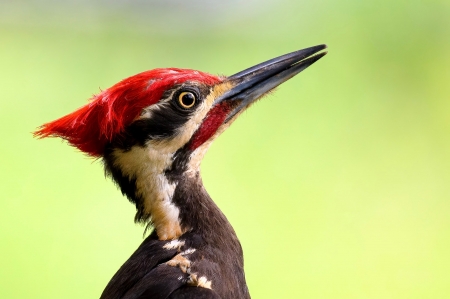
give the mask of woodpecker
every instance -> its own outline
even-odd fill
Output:
[[[88,104],[61,118],[43,125],[35,132],[35,137],[59,137],[86,154],[102,160],[106,173],[118,186],[122,192],[136,207],[135,221],[152,227],[153,231],[115,274],[102,293],[100,299],[189,298],[250,298],[244,274],[243,252],[239,241],[230,223],[205,190],[200,173],[200,163],[211,143],[248,107],[277,86],[296,75],[325,55],[325,45],[319,45],[277,57],[244,70],[228,77],[211,75],[200,71],[174,68],[156,69],[140,73],[123,80],[93,97]]]

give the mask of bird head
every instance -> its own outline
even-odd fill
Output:
[[[179,207],[173,203],[172,198],[180,178],[199,176],[200,163],[212,141],[225,130],[245,110],[253,103],[275,87],[296,75],[326,54],[324,44],[287,54],[264,62],[228,77],[215,76],[200,71],[172,68],[150,70],[127,78],[94,96],[88,104],[61,118],[43,125],[34,134],[38,137],[59,137],[65,139],[71,145],[90,156],[103,159],[106,171],[120,187],[122,191],[137,207],[136,221],[153,223],[160,239],[174,239],[186,230],[180,222]]]

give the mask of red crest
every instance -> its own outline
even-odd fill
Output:
[[[165,91],[175,85],[188,81],[195,81],[213,85],[221,81],[219,77],[198,71],[183,69],[170,68],[166,69],[156,69],[138,74],[123,80],[111,87],[94,96],[88,104],[61,118],[43,125],[33,134],[39,138],[50,137],[60,137],[66,140],[73,146],[93,157],[99,157],[103,155],[106,144],[119,134],[140,115],[142,109],[158,102]]]

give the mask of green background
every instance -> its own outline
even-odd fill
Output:
[[[450,298],[450,4],[449,0],[409,1],[255,1],[171,1],[83,2],[32,1],[0,2],[0,123],[1,127],[0,298],[98,298],[112,275],[143,240],[143,228],[133,223],[134,208],[103,174],[101,163],[88,158],[59,140],[33,140],[31,133],[37,126],[66,114],[83,105],[90,96],[126,77],[145,70],[160,67],[192,68],[216,74],[231,74],[257,63],[288,52],[322,43],[329,44],[329,54],[312,67],[286,83],[246,112],[213,144],[202,165],[202,172],[207,189],[233,225],[243,245],[247,280],[252,298]]]

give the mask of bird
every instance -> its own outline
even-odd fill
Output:
[[[37,138],[58,137],[89,156],[102,161],[107,176],[111,177],[121,191],[136,208],[135,221],[153,229],[139,247],[113,276],[101,295],[100,299],[130,299],[161,298],[182,299],[201,298],[246,299],[250,297],[245,277],[243,251],[235,231],[225,216],[211,198],[203,185],[200,170],[201,161],[213,141],[222,133],[250,106],[282,83],[293,77],[324,56],[326,45],[318,45],[276,57],[227,77],[189,69],[171,68],[162,68],[146,71],[127,78],[93,96],[88,103],[72,113],[38,127],[34,133]]]

